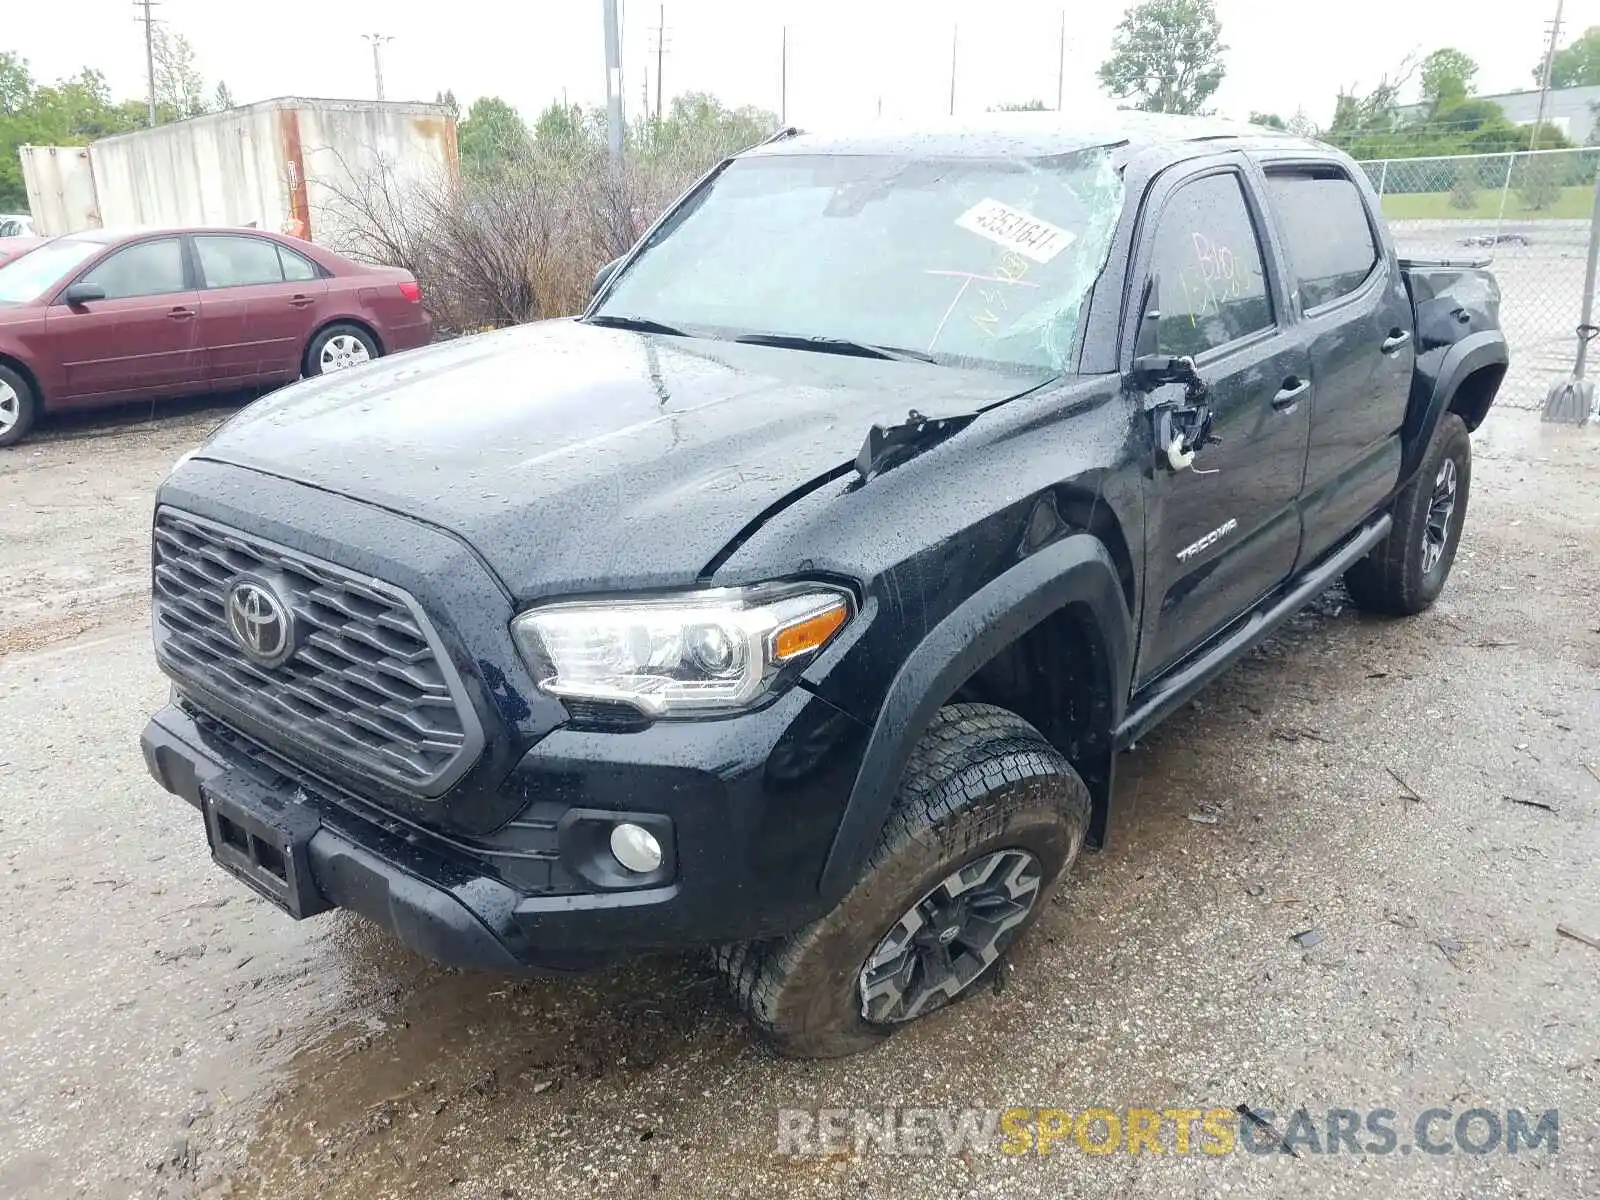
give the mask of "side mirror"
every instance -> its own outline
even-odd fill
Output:
[[[68,305],[77,306],[94,301],[106,300],[106,294],[103,288],[98,285],[81,281],[71,285],[65,289],[61,296],[61,300]]]
[[[616,271],[625,256],[620,256],[601,266],[595,275],[591,290],[591,298],[598,294]]]
[[[1171,384],[1199,385],[1201,381],[1192,358],[1163,355],[1141,355],[1135,359],[1132,365],[1132,376],[1135,384],[1146,391]]]

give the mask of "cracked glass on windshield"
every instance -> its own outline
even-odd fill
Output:
[[[671,221],[613,287],[597,313],[638,318],[717,336],[761,334],[849,341],[933,355],[939,362],[1059,371],[1067,365],[1082,304],[1102,267],[1123,202],[1123,186],[1105,151],[1097,149],[1041,160],[920,159],[864,155],[760,155],[736,161]]]

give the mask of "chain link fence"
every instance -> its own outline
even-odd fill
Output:
[[[1376,160],[1361,163],[1378,192],[1401,256],[1491,262],[1502,291],[1501,316],[1514,362],[1497,402],[1521,408],[1540,409],[1551,385],[1567,378],[1573,366],[1581,316],[1600,147],[1513,154]]]

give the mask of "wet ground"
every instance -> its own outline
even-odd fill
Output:
[[[1541,427],[1532,415],[1503,411],[1477,439],[1472,518],[1448,593],[1434,612],[1406,623],[1363,619],[1331,594],[1124,759],[1111,848],[1085,858],[994,994],[985,993],[849,1062],[779,1062],[758,1047],[698,961],[659,960],[572,982],[439,971],[342,913],[295,925],[211,867],[196,814],[146,779],[135,740],[145,715],[166,693],[148,651],[144,535],[154,483],[228,408],[204,403],[163,417],[73,422],[0,458],[0,930],[0,1196],[540,1197],[1371,1196],[1599,1195],[1600,949],[1556,930],[1600,938],[1600,431]],[[1391,1108],[1406,1144],[1412,1118],[1427,1108],[1560,1110],[1560,1152],[1217,1155],[1090,1155],[1065,1141],[1047,1157],[955,1149],[901,1156],[874,1146],[799,1157],[778,1155],[779,1109],[1236,1107],[1265,1111]]]

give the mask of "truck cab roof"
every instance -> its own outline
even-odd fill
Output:
[[[1215,143],[1219,149],[1282,150],[1339,154],[1327,145],[1272,129],[1219,118],[1112,110],[1086,113],[1030,112],[989,113],[969,118],[914,122],[880,121],[854,128],[820,131],[788,129],[745,153],[749,156],[820,154],[845,155],[879,155],[938,158],[1043,158],[1095,149],[1116,149],[1131,153],[1170,146],[1178,157],[1187,157],[1197,143]]]

